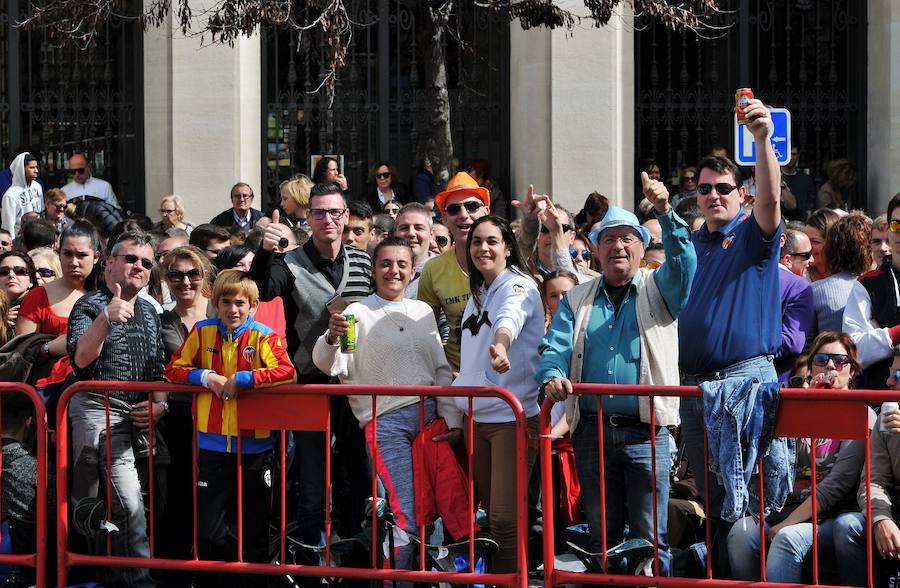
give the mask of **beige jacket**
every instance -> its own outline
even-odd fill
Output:
[[[643,385],[676,386],[680,384],[677,319],[672,317],[656,284],[651,270],[640,268],[637,289],[636,311],[641,334],[640,343],[641,355],[639,373],[639,383]],[[568,302],[574,314],[574,338],[568,378],[574,383],[580,383],[586,331],[594,301],[598,293],[601,281],[597,279],[577,286],[567,293]],[[653,406],[657,426],[671,426],[680,424],[679,411],[680,399],[676,397],[655,396]],[[572,431],[577,427],[579,416],[577,396],[573,395],[566,399],[566,416]],[[642,422],[650,423],[650,400],[648,396],[639,396],[639,413]]]
[[[884,519],[893,519],[892,507],[900,497],[900,435],[883,432],[879,430],[880,418],[872,429],[870,437],[872,505],[872,516],[873,524]],[[857,501],[862,513],[866,513],[866,491],[865,468],[863,467],[861,474]]]

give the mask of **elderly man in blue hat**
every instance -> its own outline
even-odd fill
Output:
[[[679,398],[636,396],[573,396],[572,383],[679,385],[677,316],[686,303],[697,263],[688,225],[672,211],[666,186],[642,173],[643,193],[653,205],[660,224],[667,262],[654,271],[639,266],[651,237],[632,212],[611,206],[599,227],[590,233],[600,260],[602,277],[571,289],[561,303],[541,346],[541,365],[535,377],[549,399],[566,402],[566,417],[570,426],[583,503],[591,537],[591,552],[601,552],[602,511],[600,505],[598,467],[601,454],[604,459],[606,482],[606,540],[610,547],[628,538],[654,541],[651,465],[650,410],[655,414],[657,523],[661,574],[668,575],[670,558],[666,536],[670,470],[674,443],[668,428],[679,424]],[[599,448],[598,421],[602,413],[604,446]]]

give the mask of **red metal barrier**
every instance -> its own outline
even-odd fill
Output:
[[[875,406],[886,401],[896,401],[896,391],[784,389],[780,393],[775,436],[787,437],[865,440],[865,481],[868,500],[866,511],[868,587],[873,585],[872,558],[871,484],[870,448],[867,405]],[[564,584],[610,584],[632,586],[688,587],[693,586],[781,586],[785,584],[765,582],[765,527],[760,525],[760,566],[762,582],[752,582],[713,578],[711,557],[707,557],[706,579],[666,577],[659,576],[659,544],[656,526],[656,467],[651,468],[651,490],[654,509],[654,577],[602,573],[572,572],[556,569],[554,548],[554,501],[559,498],[553,494],[552,475],[552,443],[550,413],[554,402],[547,400],[542,407],[539,426],[542,493],[544,584],[546,588]],[[652,404],[654,396],[701,397],[699,387],[626,386],[620,385],[579,384],[574,386],[575,393],[581,395],[628,395],[649,396]],[[602,403],[598,402],[599,470],[602,523],[602,569],[606,572],[606,522],[603,423]],[[820,586],[816,517],[813,517],[813,583],[808,586]],[[812,508],[815,513],[816,478],[815,459],[811,459],[811,486]],[[708,445],[705,431],[706,465],[703,472],[706,490],[705,503],[709,503]],[[760,511],[763,504],[763,465],[761,459],[758,463],[760,486]],[[656,435],[649,435],[651,442],[651,463],[655,464]],[[709,554],[712,541],[709,523],[706,527],[706,546]],[[647,426],[655,429],[654,414],[651,410],[651,421]]]
[[[0,555],[0,565],[8,565],[23,566],[35,569],[36,588],[43,588],[47,586],[46,577],[46,538],[47,520],[46,493],[42,489],[47,487],[48,462],[47,457],[47,443],[48,433],[46,412],[40,395],[30,386],[20,383],[5,383],[0,383],[0,394],[23,394],[28,397],[35,409],[34,427],[37,444],[36,449],[37,470],[36,475],[36,539],[35,552],[28,554],[12,554]],[[3,471],[2,453],[0,456],[0,479],[2,479]],[[7,536],[4,540],[11,540]]]
[[[521,404],[514,394],[499,388],[435,387],[393,387],[337,385],[288,385],[256,391],[243,391],[239,397],[239,429],[261,429],[282,430],[280,456],[283,473],[285,462],[285,430],[321,431],[330,440],[330,396],[372,395],[374,405],[376,396],[411,396],[419,398],[421,419],[424,420],[424,402],[426,398],[447,397],[468,397],[470,415],[474,397],[494,397],[505,401],[514,412],[517,441],[516,475],[517,479],[517,570],[513,573],[474,573],[474,541],[475,514],[472,489],[471,446],[468,451],[470,499],[469,572],[436,572],[425,569],[424,540],[420,548],[420,568],[416,570],[378,569],[380,545],[377,540],[375,520],[378,515],[373,507],[373,555],[371,568],[334,567],[332,557],[330,492],[331,486],[330,443],[326,443],[325,567],[284,563],[286,546],[285,475],[281,475],[280,494],[279,563],[254,563],[243,561],[240,438],[238,436],[238,518],[237,522],[238,556],[236,561],[198,560],[197,502],[197,421],[195,407],[193,436],[194,482],[193,560],[156,558],[154,552],[153,478],[149,483],[151,493],[149,521],[150,558],[113,556],[109,539],[106,555],[89,555],[68,551],[68,540],[70,533],[67,479],[69,474],[68,450],[69,440],[68,408],[73,395],[93,392],[102,394],[105,399],[108,431],[109,427],[109,391],[125,391],[146,394],[149,400],[154,392],[199,394],[207,391],[203,388],[154,382],[85,381],[70,386],[60,400],[57,414],[58,566],[58,585],[66,585],[69,568],[87,566],[207,572],[285,575],[315,578],[341,578],[359,580],[478,584],[490,584],[524,588],[527,582],[526,421]],[[110,452],[107,446],[106,483],[110,487]],[[153,472],[153,446],[149,450],[149,472]],[[427,537],[425,526],[420,524],[419,537]],[[107,500],[107,521],[111,514],[111,501]],[[471,438],[473,424],[469,418],[469,434]],[[373,435],[376,451],[378,437]],[[373,496],[376,487],[373,479]]]

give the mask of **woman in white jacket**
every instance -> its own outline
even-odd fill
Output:
[[[474,221],[468,236],[468,268],[471,296],[461,319],[461,350],[460,373],[454,384],[462,386],[497,386],[513,392],[520,400],[525,410],[529,435],[527,461],[529,471],[536,455],[536,438],[538,414],[538,388],[533,378],[539,364],[539,347],[544,330],[543,307],[538,287],[527,269],[508,221],[496,216],[487,216]],[[525,488],[516,488],[516,440],[514,415],[505,401],[492,397],[474,399],[470,417],[474,420],[472,444],[474,482],[483,505],[488,514],[491,536],[500,545],[492,570],[499,573],[513,572],[516,567],[516,494],[526,492]],[[456,405],[462,410],[468,410],[468,399],[459,397]]]
[[[405,298],[405,291],[414,273],[411,248],[405,238],[389,237],[380,242],[373,252],[373,270],[376,292],[362,300],[351,304],[343,311],[331,313],[328,331],[319,337],[314,347],[312,357],[316,366],[325,373],[337,377],[345,384],[368,384],[389,387],[406,385],[447,386],[451,381],[451,370],[445,356],[432,308],[424,302]],[[412,445],[420,430],[419,396],[377,396],[375,402],[375,427],[372,426],[373,397],[366,395],[349,396],[350,407],[364,430],[369,453],[376,466],[376,471],[388,492],[389,503],[397,525],[410,533],[418,533],[418,523],[415,516],[412,456]],[[461,414],[455,407],[451,397],[425,400],[425,423],[438,416],[445,418],[449,430],[448,439],[460,437]],[[354,353],[341,353],[340,340],[349,327],[345,314],[354,314],[356,321],[357,347]],[[399,549],[396,555],[397,568],[408,568],[415,550],[411,544]],[[373,431],[378,442],[373,444]]]

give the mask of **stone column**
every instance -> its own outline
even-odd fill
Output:
[[[883,214],[890,199],[900,191],[900,168],[897,164],[897,159],[900,154],[900,5],[894,0],[873,0],[868,3],[868,70],[867,133],[868,139],[867,160],[867,184],[870,211],[874,214]]]
[[[553,198],[574,212],[581,208],[587,195],[595,189],[608,196],[612,202],[630,208],[633,199],[634,155],[634,39],[630,21],[615,16],[608,26],[600,29],[581,27],[570,33],[564,30],[548,31],[544,30],[522,31],[517,23],[511,24],[511,94],[512,194],[519,197],[525,194],[528,183],[534,183],[537,191],[550,193]]]
[[[225,45],[201,45],[199,39],[158,30],[149,32],[145,38],[145,140],[147,175],[147,211],[157,211],[159,196],[172,192],[183,197],[186,203],[186,220],[196,225],[205,222],[230,206],[229,189],[238,181],[249,183],[257,195],[253,206],[259,209],[264,198],[261,188],[262,155],[260,37],[239,38],[232,47]]]

